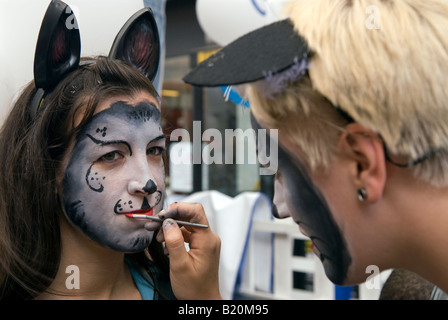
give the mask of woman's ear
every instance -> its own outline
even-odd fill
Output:
[[[387,175],[384,149],[382,140],[373,132],[356,123],[348,125],[345,130],[341,135],[339,139],[339,145],[344,153],[353,163],[352,169],[353,182],[356,190],[364,189],[366,192],[366,197],[365,201],[373,203],[378,201],[381,197],[384,189]]]
[[[71,70],[79,65],[81,48],[80,35],[76,18],[70,7],[62,1],[56,0],[52,0],[48,7],[42,22],[36,47],[34,62],[34,79],[36,88],[40,88],[45,90],[53,87]]]
[[[156,74],[160,58],[160,43],[157,26],[150,8],[144,8],[133,15],[124,25],[117,35],[112,46],[109,57],[122,60],[141,72],[152,81]]]

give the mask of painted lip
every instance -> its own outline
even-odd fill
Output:
[[[122,213],[126,215],[131,214],[141,214],[146,215],[153,216],[153,208],[148,208],[150,209],[141,209],[129,212]]]

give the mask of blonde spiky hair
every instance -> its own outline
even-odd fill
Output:
[[[335,106],[339,106],[349,114],[355,121],[380,134],[391,153],[414,159],[435,150],[442,150],[414,169],[421,178],[439,185],[448,185],[448,86],[446,82],[448,75],[448,1],[441,0],[295,0],[287,5],[287,10],[296,30],[307,42],[314,55],[310,61],[309,74],[313,88],[330,100]]]

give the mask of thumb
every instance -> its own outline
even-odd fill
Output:
[[[176,264],[184,261],[188,258],[188,254],[185,247],[183,235],[179,227],[175,221],[171,219],[166,219],[163,223],[163,234],[165,242],[166,247],[170,256],[170,264]]]

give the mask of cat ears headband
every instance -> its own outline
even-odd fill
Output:
[[[33,120],[45,97],[66,75],[79,66],[81,47],[79,30],[75,15],[67,4],[59,0],[52,0],[48,7],[41,26],[37,42],[34,63],[34,80],[37,90],[31,105],[30,116]],[[110,58],[122,60],[138,70],[152,81],[156,74],[160,58],[160,43],[157,26],[150,8],[144,8],[137,12],[126,22],[117,35],[114,41],[109,54]]]
[[[222,49],[200,64],[183,78],[184,82],[197,86],[232,86],[264,80],[258,83],[264,87],[260,91],[269,97],[273,94],[280,92],[289,84],[300,79],[308,70],[308,60],[312,53],[308,48],[306,41],[296,33],[290,20],[286,19],[263,27],[249,33],[239,38]]]

